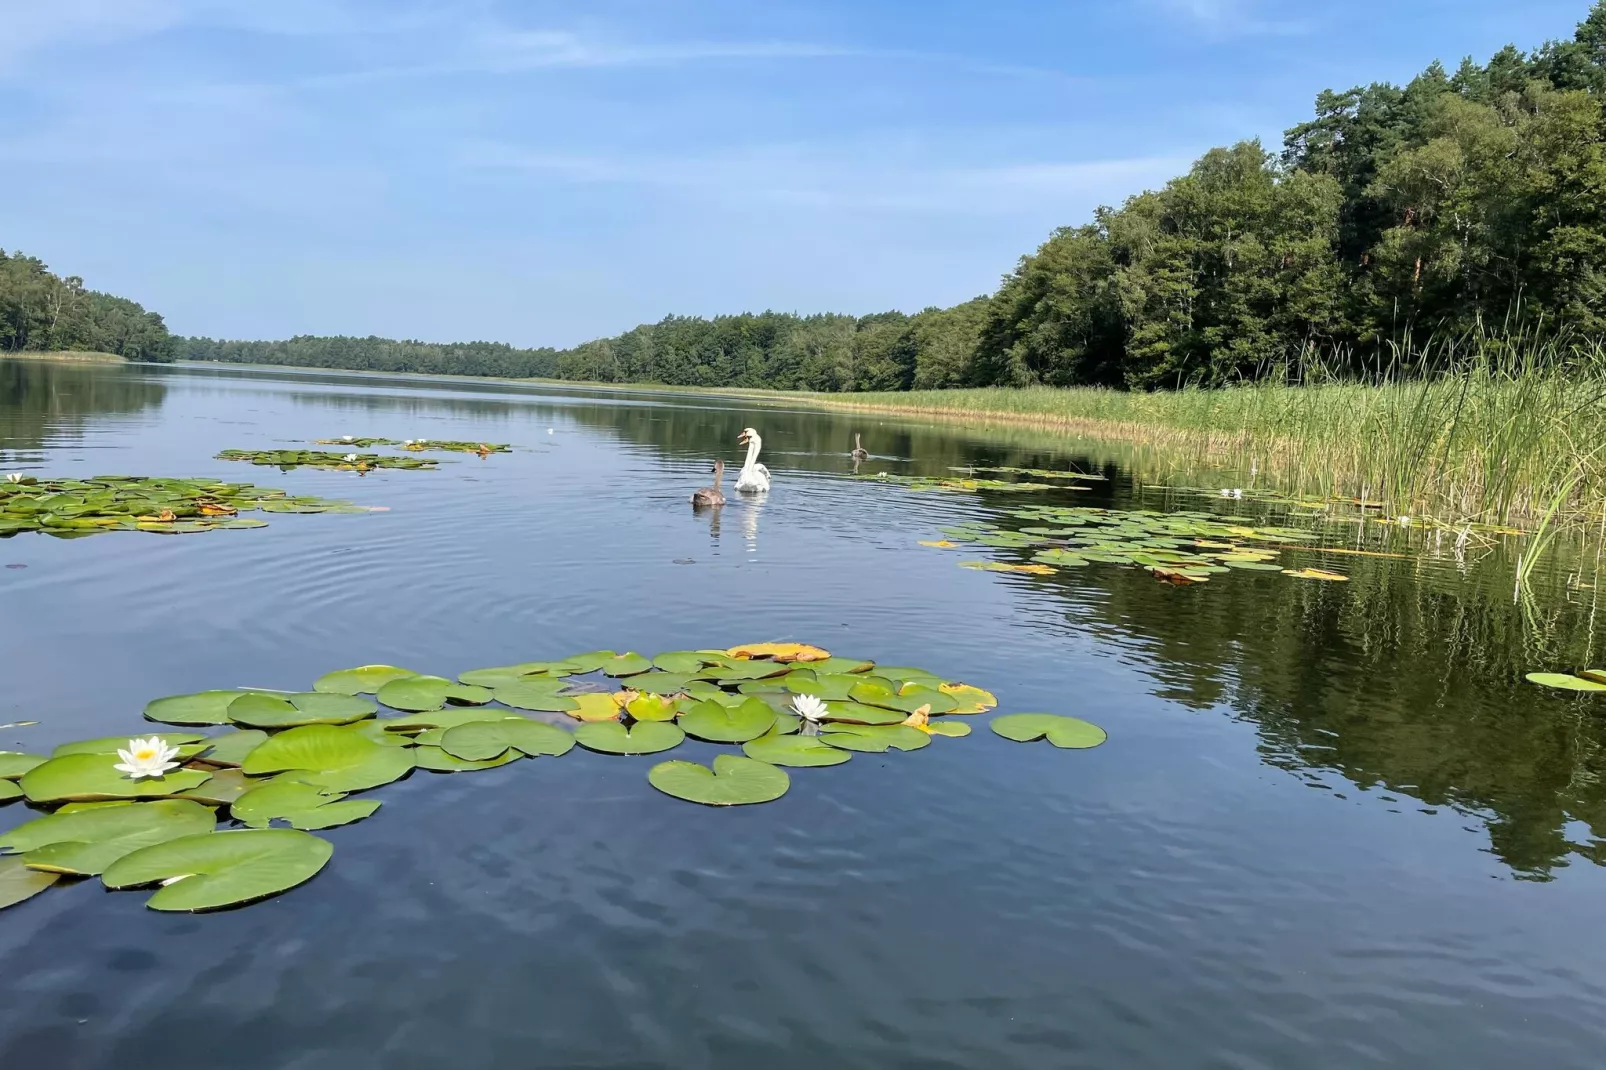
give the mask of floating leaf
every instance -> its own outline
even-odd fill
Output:
[[[686,733],[675,724],[652,721],[643,721],[628,728],[617,722],[603,722],[582,724],[575,730],[574,739],[582,746],[590,750],[611,754],[634,755],[657,753],[674,748],[685,739]]]
[[[230,723],[228,710],[231,703],[248,692],[241,690],[211,690],[193,694],[172,696],[154,700],[146,705],[144,715],[146,719],[154,722],[186,726],[222,725]]]
[[[286,829],[217,831],[176,839],[136,851],[115,862],[102,876],[103,883],[114,890],[165,882],[146,904],[152,909],[168,911],[205,911],[255,901],[286,891],[314,877],[330,859],[333,849],[328,842],[302,831]]]
[[[616,721],[620,714],[619,697],[613,694],[592,692],[573,695],[564,700],[570,704],[571,708],[565,711],[571,716],[584,722],[599,722]]]
[[[326,794],[313,785],[286,779],[275,779],[245,792],[231,805],[231,815],[252,828],[267,828],[272,820],[284,820],[295,828],[309,831],[330,828],[354,822],[372,815],[381,806],[378,800],[346,800],[342,793]]]
[[[579,709],[578,697],[559,694],[565,685],[559,680],[520,683],[494,688],[495,699],[515,709],[537,712],[569,712]]]
[[[780,676],[787,674],[790,670],[789,664],[767,660],[741,662],[728,665],[718,665],[707,667],[700,675],[707,679],[728,684]]]
[[[740,743],[755,739],[769,731],[775,723],[775,710],[758,698],[748,698],[739,705],[727,706],[715,701],[700,701],[679,719],[680,727],[688,734],[700,739],[715,742]]]
[[[568,668],[568,671],[578,675],[597,671],[618,656],[614,651],[594,651],[562,658],[560,663]]]
[[[274,736],[253,751],[242,766],[245,774],[258,775],[294,770],[307,774],[302,779],[331,791],[354,791],[381,786],[405,776],[414,766],[408,749],[383,746],[348,728],[315,725],[291,729]]]
[[[1077,718],[1058,715],[1028,713],[999,717],[991,722],[991,729],[1001,737],[1019,742],[1028,742],[1045,739],[1056,747],[1067,749],[1086,749],[1100,746],[1107,738],[1106,732],[1098,726]]]
[[[639,654],[633,653],[623,653],[609,660],[601,666],[604,674],[613,677],[630,676],[646,672],[653,667],[651,661]]]
[[[438,746],[418,746],[412,751],[418,768],[437,773],[452,773],[476,771],[500,767],[520,759],[523,755],[519,751],[511,750],[497,758],[485,761],[472,762],[454,757]]]
[[[838,749],[875,753],[883,753],[890,749],[909,751],[921,749],[931,744],[929,734],[901,724],[880,726],[848,724],[836,725],[832,724],[819,738],[823,742]]]
[[[723,754],[715,757],[712,769],[696,763],[674,760],[661,763],[651,768],[648,778],[652,786],[669,795],[689,801],[712,806],[727,806],[762,803],[780,798],[789,789],[790,779],[782,769],[749,758]]]
[[[1606,684],[1606,669],[1590,669],[1588,670],[1581,670],[1578,675],[1582,678],[1595,682]]]
[[[176,838],[212,831],[216,820],[211,811],[196,802],[176,799],[164,799],[151,802],[49,815],[35,819],[0,836],[0,848],[23,854],[23,863],[37,869],[78,876],[96,876],[116,860],[137,849]]]
[[[174,797],[186,799],[210,806],[228,806],[257,783],[237,768],[225,768],[213,773],[206,781],[195,788],[176,793]]]
[[[159,798],[198,787],[209,778],[208,773],[184,769],[172,770],[162,777],[133,780],[113,767],[121,761],[116,754],[74,753],[52,759],[32,769],[21,778],[20,786],[29,800],[36,803],[109,799]]]
[[[16,905],[47,889],[61,878],[59,873],[27,869],[19,858],[0,858],[0,909]]]
[[[801,695],[810,695],[829,701],[847,701],[853,688],[863,682],[863,678],[857,675],[843,674],[828,674],[805,679],[798,679],[799,673],[793,673],[782,679],[785,689],[794,694]]]
[[[228,708],[229,717],[236,723],[259,728],[286,728],[317,724],[340,725],[351,723],[374,715],[379,707],[369,700],[343,694],[314,691],[281,695],[249,693],[236,698]]]
[[[1350,579],[1345,575],[1314,567],[1309,567],[1300,569],[1282,569],[1283,574],[1297,578],[1309,579],[1333,582],[1346,582]]]
[[[827,701],[827,721],[837,723],[871,725],[895,725],[901,723],[906,715],[902,710],[873,706],[851,701]]]
[[[415,712],[428,712],[443,708],[448,702],[458,705],[482,705],[491,701],[495,695],[491,689],[474,685],[456,683],[443,677],[422,675],[415,675],[390,681],[381,687],[376,696],[381,703],[393,709]]]
[[[982,713],[997,706],[998,700],[991,692],[967,684],[943,682],[939,686],[939,690],[953,698],[956,704],[954,708],[945,712],[955,715],[970,715]]]
[[[366,665],[332,672],[318,678],[313,685],[314,691],[343,695],[376,694],[384,685],[393,681],[419,675],[411,670],[389,665]]]
[[[23,792],[19,784],[11,780],[0,779],[0,803],[8,802],[23,797]]]
[[[476,722],[449,729],[442,738],[440,745],[446,753],[466,761],[488,761],[501,756],[511,749],[532,757],[545,755],[560,756],[567,753],[575,744],[575,735],[551,725],[522,718],[505,718],[500,720]]]
[[[932,721],[927,724],[925,729],[929,734],[957,738],[961,738],[971,734],[971,726],[963,722],[954,722]]]
[[[53,750],[51,757],[56,758],[72,755],[116,755],[117,751],[128,747],[130,736],[114,736],[62,744]],[[178,749],[180,759],[187,759],[205,750],[207,737],[200,734],[167,732],[152,734],[167,744]]]
[[[265,732],[253,729],[241,730],[210,738],[208,749],[200,756],[207,764],[238,767],[254,749],[268,738]]]
[[[731,657],[739,659],[770,659],[781,663],[812,662],[822,661],[832,656],[829,652],[818,647],[799,643],[755,643],[730,648],[726,653]]]
[[[818,767],[838,765],[851,760],[851,754],[844,750],[830,746],[817,737],[781,734],[768,734],[743,744],[742,750],[750,758],[776,766],[805,767]]]
[[[1549,688],[1582,692],[1597,692],[1606,691],[1606,683],[1568,674],[1552,673],[1530,673],[1525,676],[1526,681]]]
[[[652,659],[653,666],[667,672],[690,674],[697,674],[709,661],[705,655],[695,652],[682,651],[659,654]]]
[[[923,547],[943,549],[947,550],[960,548],[962,544],[946,540],[939,540],[929,541],[923,540],[918,543]]]
[[[690,682],[692,677],[682,673],[652,671],[631,676],[626,685],[632,690],[662,695],[671,695],[683,692]]]
[[[20,752],[0,751],[0,779],[15,780],[30,770],[48,760],[45,756],[31,754]]]
[[[633,719],[643,722],[666,722],[674,720],[678,711],[678,704],[674,699],[652,694],[643,693],[637,695],[628,702],[625,708]]]

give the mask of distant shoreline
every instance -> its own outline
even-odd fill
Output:
[[[124,357],[110,353],[86,351],[25,351],[0,351],[0,359],[40,360],[62,362],[97,363],[129,363]]]

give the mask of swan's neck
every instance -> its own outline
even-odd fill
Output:
[[[761,444],[761,439],[755,435],[750,438],[748,449],[744,466],[744,470],[751,470],[755,464],[759,455]]]

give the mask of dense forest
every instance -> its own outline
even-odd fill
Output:
[[[1553,41],[1528,54],[1510,45],[1481,65],[1467,58],[1453,74],[1436,62],[1403,87],[1381,83],[1318,95],[1314,117],[1288,131],[1279,153],[1254,140],[1212,150],[1180,178],[1095,213],[1091,223],[1060,229],[1004,279],[997,293],[948,309],[866,316],[765,314],[704,318],[673,317],[565,351],[309,337],[261,344],[189,339],[187,353],[195,359],[634,382],[837,390],[936,388],[966,385],[1101,384],[1147,389],[1250,379],[1314,349],[1328,365],[1368,361],[1408,333],[1451,335],[1514,318],[1592,339],[1606,334],[1606,0],[1599,0],[1571,40]]]
[[[160,316],[147,311],[134,301],[86,289],[83,280],[75,276],[61,277],[51,272],[41,260],[19,253],[8,254],[0,248],[0,352],[37,351],[87,351],[109,353],[140,361],[171,361],[179,348]]]

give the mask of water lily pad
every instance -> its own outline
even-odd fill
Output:
[[[1526,681],[1549,688],[1581,692],[1599,692],[1606,691],[1606,683],[1599,682],[1579,676],[1557,673],[1530,673],[1525,676]]]
[[[19,784],[12,780],[0,779],[0,804],[24,797],[23,792]]]
[[[118,859],[135,850],[172,839],[212,831],[217,820],[210,810],[195,802],[176,799],[163,799],[139,804],[53,814],[35,819],[0,836],[0,849],[22,853],[24,865],[57,873],[82,876],[96,876]]]
[[[208,749],[202,753],[201,760],[212,765],[231,766],[239,766],[254,749],[268,738],[267,733],[253,729],[245,729],[210,738]]]
[[[393,709],[414,712],[427,712],[443,708],[449,702],[455,705],[482,705],[491,701],[494,695],[491,689],[474,685],[457,683],[443,677],[422,675],[416,675],[390,681],[381,687],[376,696],[381,703]]]
[[[283,820],[295,828],[309,831],[336,827],[357,821],[372,815],[380,806],[379,800],[346,800],[343,793],[325,793],[315,786],[288,779],[275,779],[245,792],[230,807],[233,818],[253,828],[267,828],[273,820]]]
[[[192,694],[171,696],[154,700],[147,704],[144,711],[145,719],[155,722],[185,726],[221,725],[230,723],[228,712],[230,704],[247,692],[240,690],[212,690]]]
[[[920,683],[935,690],[942,681],[937,674],[921,668],[902,666],[877,666],[874,676],[888,680],[900,686],[911,682]]]
[[[190,800],[208,806],[228,806],[258,782],[248,777],[239,768],[223,768],[214,773],[204,782],[195,788],[176,793],[173,797]]]
[[[853,688],[863,682],[861,676],[849,674],[837,674],[815,675],[810,678],[801,677],[799,673],[793,673],[781,679],[785,688],[793,694],[814,696],[828,701],[848,701]]]
[[[499,720],[470,723],[450,729],[443,736],[440,745],[446,753],[466,761],[488,761],[501,756],[511,749],[529,756],[562,756],[575,746],[575,735],[551,725],[522,718],[505,718]]]
[[[511,708],[535,712],[570,712],[578,709],[577,697],[560,694],[566,685],[561,680],[537,681],[533,679],[529,682],[511,684],[494,688],[495,699]]]
[[[438,746],[421,746],[415,748],[412,753],[418,768],[437,773],[454,773],[484,770],[499,767],[518,760],[523,757],[522,752],[510,750],[498,757],[490,760],[473,762],[454,757]]]
[[[373,702],[359,697],[315,691],[280,695],[249,693],[236,698],[228,708],[229,717],[236,723],[259,728],[286,728],[317,724],[340,725],[351,723],[374,715],[378,708]]]
[[[385,735],[400,738],[417,737],[431,729],[448,729],[460,725],[505,717],[523,717],[514,711],[478,708],[449,708],[402,717],[383,719],[372,723],[378,725]],[[363,732],[367,724],[358,724],[353,730]]]
[[[101,877],[107,888],[121,889],[167,882],[146,902],[149,908],[166,911],[205,911],[256,901],[300,885],[317,874],[333,854],[332,844],[308,833],[289,829],[249,829],[214,832],[180,838],[132,852],[111,865]]]
[[[20,752],[0,751],[0,779],[15,780],[33,768],[47,761],[48,757]]]
[[[643,721],[629,727],[617,722],[603,722],[582,724],[575,730],[574,737],[579,744],[587,749],[604,753],[624,755],[636,755],[657,753],[677,747],[686,737],[686,733],[675,724],[652,721]]]
[[[390,783],[406,775],[414,767],[409,749],[383,746],[348,728],[315,725],[291,729],[274,736],[250,753],[242,768],[247,775],[261,775],[292,770],[308,774],[301,779],[332,791],[357,791]]]
[[[934,735],[941,735],[946,737],[961,738],[971,734],[971,726],[963,722],[930,721],[926,727],[926,731]]]
[[[565,711],[571,716],[585,722],[597,722],[616,721],[620,715],[619,696],[610,693],[588,692],[567,697],[564,701],[568,702],[572,708]],[[657,701],[655,697],[648,696],[649,701]]]
[[[970,715],[979,714],[996,707],[998,703],[996,696],[986,690],[966,684],[945,682],[939,685],[939,690],[948,695],[955,701],[955,706],[945,713],[956,715]]]
[[[121,761],[116,754],[74,753],[53,758],[29,771],[20,779],[20,786],[29,800],[36,803],[117,799],[160,798],[198,787],[210,777],[208,773],[178,768],[161,777],[134,780],[113,767]]]
[[[47,889],[60,879],[60,873],[27,869],[20,858],[0,858],[0,909],[16,905]]]
[[[950,712],[958,708],[959,704],[953,697],[935,688],[935,680],[932,687],[923,686],[918,682],[907,683],[896,693],[874,680],[853,688],[850,694],[853,701],[866,705],[886,708],[908,714],[923,706],[929,706],[932,713]]]
[[[646,672],[653,667],[651,660],[633,652],[618,655],[604,663],[601,667],[604,674],[613,677],[619,677],[630,676]]]
[[[647,693],[637,695],[626,704],[626,710],[633,719],[642,722],[666,722],[674,720],[678,711],[678,703],[673,698]]]
[[[343,695],[376,694],[384,685],[393,681],[419,675],[411,670],[389,665],[366,665],[332,672],[318,678],[313,685],[314,691]]]
[[[696,763],[674,760],[661,763],[651,768],[648,778],[652,786],[669,795],[689,801],[712,806],[746,805],[772,801],[785,794],[791,781],[783,769],[748,758],[722,754],[715,757],[712,769]]]
[[[113,736],[62,744],[53,750],[51,757],[56,758],[78,754],[115,755],[118,750],[128,747],[130,736]],[[181,757],[188,757],[205,750],[206,736],[196,733],[167,732],[151,734],[170,746],[178,748]]]
[[[1606,669],[1590,669],[1588,670],[1581,670],[1578,675],[1582,678],[1595,682],[1606,684]]]
[[[667,672],[690,674],[696,674],[709,662],[706,656],[697,652],[679,651],[660,654],[652,659],[653,666]]]
[[[594,672],[598,670],[618,656],[615,652],[603,650],[569,656],[561,659],[560,663],[576,674],[584,674]]]
[[[832,656],[829,651],[807,644],[797,643],[773,642],[748,644],[729,648],[726,652],[730,657],[741,659],[768,659],[783,663],[812,662],[822,661]]]
[[[1229,567],[1241,570],[1279,572],[1283,570],[1281,565],[1263,560],[1247,559],[1232,557],[1221,557],[1221,562]]]
[[[851,759],[850,752],[830,746],[817,737],[782,734],[768,734],[743,744],[742,750],[750,758],[776,766],[803,767],[821,767],[841,764]]]
[[[812,671],[818,676],[845,674],[850,675],[866,673],[874,668],[875,662],[860,659],[833,655],[825,659],[806,663],[808,669]]]
[[[641,691],[661,695],[670,695],[683,692],[692,679],[689,675],[682,673],[653,671],[631,676],[626,683],[631,690]]]
[[[699,675],[706,679],[727,683],[737,683],[743,681],[756,680],[785,675],[790,671],[790,664],[768,660],[739,662],[735,664],[707,666]]]
[[[1348,582],[1349,577],[1342,574],[1314,567],[1308,567],[1299,569],[1284,569],[1282,573],[1296,578],[1309,579],[1330,582]]]
[[[1107,734],[1102,728],[1078,718],[1040,713],[1027,713],[1000,717],[991,722],[992,731],[1002,737],[1019,742],[1029,742],[1045,739],[1056,747],[1067,749],[1086,749],[1099,746],[1107,740]]]
[[[873,706],[851,701],[827,701],[827,721],[852,724],[875,725],[900,725],[907,715],[902,710]]]
[[[926,733],[901,724],[883,726],[847,724],[833,725],[818,738],[830,746],[845,750],[873,753],[883,753],[890,749],[905,751],[918,750],[930,745],[931,737]]]
[[[727,706],[715,701],[700,701],[679,719],[680,727],[688,734],[700,739],[715,742],[740,743],[755,739],[769,731],[775,722],[775,711],[760,699],[748,698],[737,706]]]
[[[545,670],[550,663],[525,663],[521,664],[472,670],[459,674],[458,681],[463,684],[494,689],[503,686],[536,680],[547,680],[560,678],[567,673],[550,674]]]

